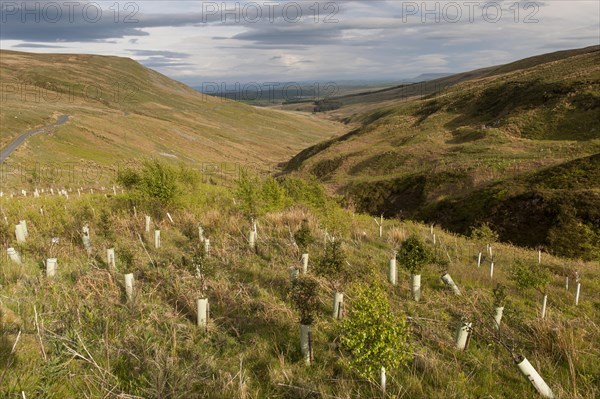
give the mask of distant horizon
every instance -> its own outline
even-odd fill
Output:
[[[279,3],[240,1],[215,2],[205,1],[159,1],[70,3],[26,0],[22,1],[3,1],[0,6],[2,28],[1,49],[40,52],[111,55],[131,58],[174,79],[194,87],[206,82],[364,81],[369,82],[395,81],[412,78],[423,73],[457,73],[510,62],[540,54],[600,44],[600,3],[594,0],[529,2],[505,1],[492,2],[404,1],[283,1]]]

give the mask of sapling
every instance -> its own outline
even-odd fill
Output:
[[[310,229],[309,224],[307,219],[303,219],[300,227],[294,234],[294,240],[298,246],[301,253],[305,253],[308,252],[308,247],[316,241]]]
[[[323,277],[328,280],[334,292],[333,318],[341,319],[343,314],[343,295],[340,291],[348,275],[347,270],[348,262],[347,264],[346,256],[342,248],[342,244],[340,240],[335,240],[326,247],[325,254],[315,266],[315,273],[319,276]]]
[[[375,383],[379,375],[381,389],[385,390],[385,372],[381,369],[392,370],[409,361],[412,356],[412,352],[408,343],[410,334],[405,317],[392,311],[386,295],[381,287],[374,285],[359,285],[347,317],[340,326],[340,343],[343,351],[350,355],[349,359],[344,362],[351,370],[360,376]]]
[[[415,301],[419,301],[421,296],[421,272],[425,266],[433,260],[433,254],[429,247],[417,236],[412,235],[403,242],[397,255],[397,261],[411,273],[411,291],[412,297]]]
[[[506,298],[505,287],[501,284],[499,282],[493,290],[494,304],[495,311],[494,316],[495,324],[495,328],[499,330],[501,322],[503,316],[503,312],[505,304]]]
[[[318,282],[313,278],[309,276],[299,275],[292,283],[290,294],[291,299],[294,306],[298,311],[300,316],[300,336],[301,352],[304,360],[307,365],[313,364],[312,335],[311,327],[314,320],[314,315],[319,306],[318,295]]]
[[[517,260],[512,266],[510,278],[516,283],[518,288],[523,289],[533,288],[543,295],[542,303],[541,318],[545,318],[547,301],[548,298],[546,288],[550,280],[550,275],[545,268],[538,264],[527,264],[519,260]]]

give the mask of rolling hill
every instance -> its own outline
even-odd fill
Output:
[[[600,180],[593,179],[580,184],[572,176],[597,175],[600,146],[600,50],[596,47],[539,56],[507,65],[441,79],[452,87],[415,98],[396,98],[388,92],[358,95],[328,115],[356,124],[356,128],[346,135],[318,144],[303,151],[287,163],[287,172],[300,171],[314,175],[362,211],[407,217],[442,223],[447,228],[467,234],[471,226],[486,221],[492,223],[504,240],[524,245],[543,245],[570,256],[591,258],[599,255],[600,220],[593,210],[598,204]],[[555,244],[560,240],[556,233],[566,224],[579,226],[586,243],[574,249]],[[542,191],[554,199],[551,206],[540,200],[533,200],[527,208],[520,207],[516,197],[535,198]],[[547,184],[546,180],[557,173],[571,185]],[[583,198],[573,209],[574,197]],[[488,200],[490,196],[495,198],[494,209]],[[531,234],[514,234],[519,231],[530,231]]]
[[[93,164],[109,171],[117,164],[145,157],[158,157],[201,167],[206,163],[251,164],[260,170],[266,170],[304,148],[340,132],[341,125],[304,114],[262,109],[202,94],[185,85],[170,79],[129,59],[110,56],[24,53],[4,50],[0,54],[0,78],[2,86],[0,125],[0,147],[4,147],[21,134],[34,129],[52,125],[62,114],[69,117],[68,122],[31,137],[9,159],[5,169],[12,172],[11,165],[55,162]],[[20,184],[27,183],[18,178]]]

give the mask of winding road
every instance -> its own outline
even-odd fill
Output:
[[[0,165],[28,138],[34,135],[50,131],[51,129],[66,123],[69,119],[69,115],[62,115],[58,117],[56,122],[50,125],[35,129],[30,130],[24,133],[19,136],[14,140],[5,148],[0,152]]]

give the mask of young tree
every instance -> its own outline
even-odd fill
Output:
[[[362,377],[373,381],[381,368],[392,369],[406,363],[412,357],[408,342],[409,332],[405,317],[394,315],[383,290],[375,285],[368,286],[362,285],[358,290],[347,317],[342,323],[340,341],[343,349],[350,354],[350,359],[346,362],[350,369]]]
[[[324,255],[317,264],[315,268],[315,273],[318,275],[323,277],[329,281],[333,289],[338,289],[342,283],[342,281],[347,275],[347,263],[346,256],[342,248],[341,241],[335,240],[326,247]]]
[[[299,230],[294,234],[294,239],[301,253],[307,252],[309,245],[313,244],[315,240],[309,227],[308,220],[304,219]]]
[[[299,313],[300,317],[300,323],[304,325],[311,325],[314,320],[314,315],[318,307],[318,282],[312,277],[304,275],[299,275],[292,283],[292,287],[290,293],[290,297],[294,306]]]
[[[433,261],[434,257],[430,248],[416,235],[410,235],[402,244],[397,254],[397,259],[411,274],[416,275],[420,274],[425,265]]]
[[[421,276],[420,274],[425,265],[431,262],[434,258],[432,251],[418,236],[410,235],[402,244],[397,254],[397,261],[411,273],[411,290],[412,296],[415,301],[419,301],[421,294]]]

